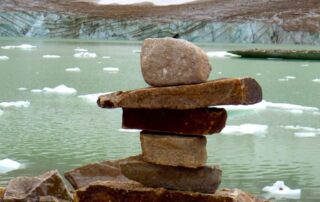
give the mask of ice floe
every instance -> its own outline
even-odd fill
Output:
[[[2,174],[15,170],[19,169],[23,167],[22,164],[16,161],[6,158],[7,159],[0,160],[0,174]]]
[[[74,49],[74,51],[79,52],[88,52],[88,50],[87,49],[83,49],[83,48],[78,47]]]
[[[131,53],[140,54],[141,52],[141,50],[140,49],[136,49],[131,51],[133,52]]]
[[[102,56],[103,59],[111,59],[113,57],[109,56]]]
[[[65,95],[69,95],[76,94],[76,89],[68,87],[64,85],[60,85],[54,88],[51,88],[47,87],[43,88],[43,92],[45,93],[56,94]]]
[[[254,135],[265,135],[263,134],[267,133],[268,127],[267,125],[253,124],[244,124],[240,125],[227,125],[221,132],[221,134],[230,135],[243,135],[247,134]]]
[[[4,113],[0,108],[0,116]]]
[[[196,0],[174,0],[176,1],[168,0],[97,0],[97,3],[100,4],[104,5],[107,4],[117,4],[122,5],[131,4],[146,3],[153,3],[154,5],[161,6],[173,5],[182,4],[195,1]]]
[[[97,56],[97,54],[96,53],[84,52],[77,52],[79,53],[75,53],[73,56],[76,58],[83,58],[87,59],[92,58],[96,58]]]
[[[309,67],[309,64],[305,63],[307,64],[301,64],[301,67]]]
[[[317,79],[313,79],[312,82],[319,82],[320,84],[320,78],[315,78]]]
[[[106,67],[102,69],[104,70],[102,71],[105,71],[111,73],[115,73],[119,72],[119,68],[113,67]]]
[[[289,125],[285,126],[281,126],[281,127],[286,129],[293,130],[297,131],[298,132],[294,132],[294,136],[297,137],[303,138],[304,137],[317,137],[315,136],[320,135],[320,127],[319,129],[317,128],[308,127],[296,125]]]
[[[112,92],[107,92],[105,93],[98,93],[83,95],[79,95],[78,97],[87,101],[91,103],[96,103],[97,100],[100,95],[108,94]]]
[[[40,89],[33,89],[31,90],[30,91],[30,92],[35,93],[42,93],[42,90]]]
[[[24,87],[21,87],[16,90],[22,91],[24,91],[28,90],[28,89]]]
[[[82,70],[78,67],[73,67],[75,68],[66,68],[65,71],[70,72],[79,72]]]
[[[283,78],[277,79],[280,81],[287,81],[296,79],[296,77],[294,76],[288,76],[290,75],[286,76]]]
[[[14,101],[12,102],[2,102],[0,103],[0,107],[5,108],[13,107],[20,108],[26,108],[30,106],[30,102],[28,101]]]
[[[57,55],[44,55],[41,57],[48,59],[54,59],[61,58],[61,56]]]
[[[263,74],[260,73],[256,73],[257,76],[261,76]]]
[[[32,49],[37,47],[29,44],[22,44],[20,45],[13,45],[3,46],[0,48],[5,49],[13,49],[28,50],[32,50]]]
[[[285,185],[283,181],[277,181],[271,186],[266,186],[261,190],[268,193],[267,198],[269,199],[273,198],[278,199],[300,199],[301,195],[301,189],[291,189],[287,186]]]
[[[122,128],[117,130],[120,132],[124,132],[133,133],[138,133],[142,131],[143,130],[135,129],[124,129]]]
[[[219,58],[234,57],[240,57],[240,56],[226,52],[227,51],[211,51],[206,53],[208,57],[215,57]]]
[[[302,138],[309,137],[316,137],[317,134],[313,132],[295,132],[294,135],[296,137]]]
[[[9,60],[9,57],[7,56],[0,56],[0,61],[3,60]]]

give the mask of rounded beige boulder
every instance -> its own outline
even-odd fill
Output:
[[[150,38],[143,41],[144,42],[141,53],[141,68],[144,79],[149,85],[157,87],[158,86],[167,86],[202,83],[206,82],[212,69],[209,63],[206,53],[199,47],[187,41],[181,39],[165,38]]]

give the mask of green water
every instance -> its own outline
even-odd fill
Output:
[[[23,164],[23,168],[0,175],[0,185],[5,185],[10,178],[21,175],[37,175],[52,169],[58,169],[61,173],[87,163],[122,158],[140,153],[139,132],[118,131],[121,127],[121,109],[106,110],[98,108],[95,104],[77,96],[82,95],[146,87],[140,72],[139,61],[139,54],[133,52],[141,47],[139,43],[71,41],[45,41],[21,39],[0,39],[0,46],[27,44],[37,46],[31,50],[9,49],[0,49],[0,56],[8,56],[9,60],[0,60],[0,102],[19,101],[29,101],[31,106],[24,108],[11,107],[7,108],[0,107],[3,113],[0,117],[0,159],[10,158]],[[236,132],[230,135],[216,135],[208,136],[208,164],[220,164],[223,169],[223,178],[221,187],[239,188],[257,195],[263,195],[262,188],[282,179],[289,187],[302,189],[301,199],[284,199],[278,201],[320,201],[320,158],[318,158],[320,141],[320,83],[311,81],[320,77],[320,62],[312,61],[264,60],[229,58],[210,58],[213,68],[210,79],[225,77],[239,77],[248,76],[253,77],[261,84],[268,107],[238,111],[228,109],[228,125],[259,124],[268,127],[265,133],[255,135]],[[55,87],[62,84],[76,89],[77,93],[73,95],[59,95],[43,93],[34,93],[29,90]],[[207,51],[228,50],[248,47],[243,45],[199,44]],[[85,48],[89,51],[98,54],[96,58],[87,59],[77,58],[73,56],[77,47]],[[284,103],[312,107],[299,109],[293,107],[286,111]],[[112,73],[103,71],[103,67],[118,67],[120,72]],[[314,137],[296,137],[296,132],[308,132]],[[79,67],[81,72],[66,72],[65,68]],[[58,55],[62,57],[54,59],[43,58],[43,55]],[[300,126],[299,130],[288,129],[288,126]],[[21,87],[26,87],[25,92],[17,89]],[[290,79],[280,81],[288,75]],[[272,107],[272,103],[283,103]],[[313,48],[297,46],[293,48]],[[110,59],[101,58],[109,55]]]

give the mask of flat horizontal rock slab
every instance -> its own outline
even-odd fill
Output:
[[[190,192],[174,191],[169,190],[162,188],[151,188],[145,187],[139,183],[121,182],[103,182],[99,181],[101,182],[96,182],[76,191],[74,195],[74,201],[77,202],[99,201],[100,202],[133,202],[137,201],[142,202],[262,202],[264,201],[259,199],[238,189],[227,189],[219,190],[213,194],[206,194]]]
[[[222,171],[217,167],[211,167],[207,166],[198,168],[193,168],[179,167],[159,165],[148,163],[142,160],[140,156],[127,162],[120,165],[121,171],[126,177],[130,179],[138,182],[146,186],[156,188],[165,188],[173,190],[186,191],[191,191],[205,193],[214,193],[217,189],[220,184],[221,180]]]
[[[154,88],[154,87],[135,90],[124,92],[121,91],[105,95],[100,96],[97,101],[98,105],[103,108],[114,108],[118,107],[127,108],[142,108],[157,109],[161,108],[180,109],[185,109],[204,108],[209,106],[222,105],[237,105],[241,104],[243,105],[254,104],[262,100],[262,91],[260,85],[252,78],[231,78],[227,79],[222,79],[210,81],[205,83],[188,85]]]
[[[74,189],[78,189],[82,187],[86,186],[91,183],[97,181],[131,181],[122,174],[120,168],[120,163],[123,163],[130,159],[130,157],[128,158],[111,161],[106,161],[98,163],[94,163],[83,166],[64,173],[65,178],[70,182]]]
[[[225,109],[213,108],[185,109],[187,110],[167,109],[143,109],[123,108],[122,123],[122,128],[133,129],[139,129],[153,131],[173,133],[179,134],[190,135],[205,135],[209,134],[218,133],[225,127],[227,117],[227,113]]]
[[[253,58],[278,58],[289,59],[310,60],[320,60],[320,50],[293,50],[273,49],[250,49],[248,50],[235,50],[229,51],[227,52],[234,54],[242,56],[240,57]]]
[[[166,135],[143,131],[140,135],[140,139],[142,151],[142,157],[144,161],[151,163],[163,165],[176,166],[180,166],[194,168],[205,166],[207,159],[206,142],[206,137],[202,136],[184,136]]]

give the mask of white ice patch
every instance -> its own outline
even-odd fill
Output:
[[[113,57],[109,56],[102,56],[103,59],[111,59]]]
[[[0,116],[4,113],[0,108]]]
[[[260,73],[256,73],[257,76],[261,76],[263,74]]]
[[[283,181],[277,181],[271,186],[266,186],[261,190],[269,193],[269,195],[268,199],[273,198],[279,199],[283,198],[292,199],[300,199],[301,195],[301,189],[291,189],[285,185]]]
[[[31,90],[30,91],[30,92],[35,93],[42,93],[42,90],[40,89],[33,89]]]
[[[85,49],[78,47],[79,48],[75,48],[74,51],[79,52],[89,52],[87,51],[89,50]]]
[[[141,50],[135,49],[137,50],[132,50],[132,53],[139,54],[141,53]]]
[[[119,72],[119,68],[113,67],[106,67],[102,69],[104,70],[102,71],[105,71],[111,73],[118,73]]]
[[[13,107],[20,108],[26,108],[30,106],[30,102],[28,101],[15,101],[13,102],[2,102],[0,103],[0,107],[5,108]]]
[[[254,135],[264,135],[267,131],[268,127],[267,125],[253,124],[243,124],[241,125],[227,125],[221,132],[222,134],[229,135],[243,135],[247,134]]]
[[[28,89],[24,87],[21,87],[17,89],[20,91],[24,91],[28,90]]]
[[[280,81],[287,81],[296,79],[296,77],[294,76],[286,76],[283,78],[277,79]]]
[[[79,72],[82,70],[78,67],[73,67],[75,68],[66,68],[65,71],[70,72]]]
[[[61,58],[61,56],[57,55],[44,55],[41,57],[48,59],[54,59]]]
[[[92,58],[96,58],[97,57],[96,53],[84,52],[78,52],[80,53],[75,53],[73,56],[76,58],[83,58],[87,59]]]
[[[22,44],[20,45],[13,45],[3,46],[0,48],[5,49],[13,49],[28,50],[32,50],[32,49],[37,47],[29,44]]]
[[[0,61],[3,60],[9,60],[9,57],[7,56],[0,56]]]
[[[208,57],[224,58],[229,57],[240,57],[240,56],[226,52],[227,51],[211,51],[206,53]]]
[[[79,95],[78,97],[87,101],[88,102],[92,103],[96,103],[96,100],[97,102],[99,96],[102,95],[106,94],[110,94],[112,92],[107,92],[105,93],[99,93],[91,94],[83,95]]]
[[[301,64],[301,67],[309,67],[309,64],[305,63],[307,64]]]
[[[316,137],[317,134],[312,132],[295,132],[294,135],[296,137],[302,138],[311,137]]]
[[[317,79],[313,79],[312,82],[316,82],[320,83],[320,78],[315,78]]]
[[[173,0],[175,1],[169,0],[97,0],[97,3],[100,4],[104,5],[109,4],[117,4],[121,5],[132,4],[145,3],[147,2],[152,3],[155,5],[160,6],[175,5],[187,3],[195,1],[196,0]]]
[[[120,132],[124,132],[133,133],[138,133],[142,131],[143,130],[135,129],[124,129],[122,128],[117,130]]]
[[[16,161],[6,158],[7,159],[0,160],[0,174],[2,174],[15,170],[19,169],[23,167],[22,164]]]
[[[69,95],[76,94],[76,89],[68,87],[64,85],[60,85],[54,88],[49,88],[47,87],[43,88],[43,92],[45,93],[54,94],[65,95]]]
[[[303,138],[306,137],[314,137],[318,135],[320,135],[320,127],[319,129],[315,128],[302,126],[297,125],[293,126],[295,125],[289,125],[285,126],[281,126],[281,127],[286,129],[293,130],[297,131],[298,132],[294,132],[294,136],[297,137]]]

